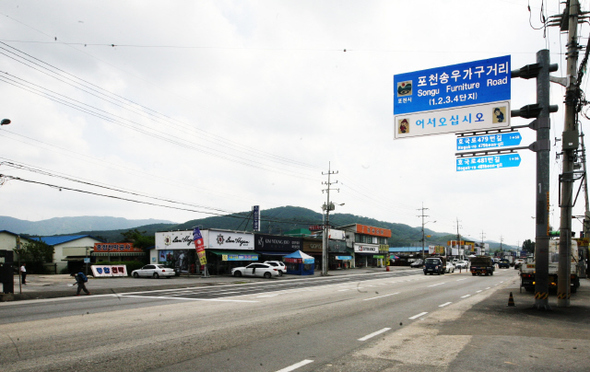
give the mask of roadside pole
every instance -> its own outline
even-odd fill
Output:
[[[570,276],[571,260],[572,205],[573,199],[574,166],[579,142],[579,134],[577,122],[577,109],[580,94],[577,70],[577,65],[579,46],[577,42],[578,14],[579,15],[579,0],[568,0],[569,8],[563,15],[569,15],[568,24],[567,80],[565,104],[565,117],[564,130],[562,136],[563,166],[561,178],[561,196],[560,205],[561,209],[560,232],[557,302],[557,307],[567,307],[570,303],[570,290],[571,280]],[[562,18],[562,22],[567,21]]]

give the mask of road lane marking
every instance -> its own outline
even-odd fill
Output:
[[[313,360],[307,360],[307,359],[302,361],[287,367],[277,371],[275,372],[288,372],[293,371],[301,367],[314,362]]]
[[[131,295],[119,294],[118,297],[131,298],[154,299],[165,299],[176,300],[197,301],[201,301],[224,302],[230,302],[255,303],[261,301],[249,300],[239,300],[225,299],[215,298],[211,299],[197,298],[173,297],[161,296],[149,296]],[[117,296],[115,295],[108,295],[111,296]]]
[[[472,295],[468,294],[460,297],[464,299],[465,298],[471,297],[470,296]]]
[[[378,299],[387,297],[399,294],[401,292],[397,292],[395,293],[384,295],[374,297],[363,299],[363,301],[366,301]]]
[[[462,281],[467,279],[465,278],[461,278],[463,279],[459,279],[456,281]]]
[[[429,312],[423,312],[421,313],[420,313],[409,318],[411,320],[417,319],[418,318],[422,316],[427,314]]]
[[[427,286],[428,287],[434,287],[446,284],[446,282],[440,282],[442,283],[438,283]]]
[[[453,303],[451,302],[447,302],[445,303],[440,305],[437,307],[441,307],[441,308],[449,305]]]
[[[484,290],[477,290],[476,293],[479,293],[483,291]]]
[[[357,340],[360,341],[365,341],[369,339],[385,332],[389,331],[392,328],[384,328],[380,330],[372,333],[363,337]]]

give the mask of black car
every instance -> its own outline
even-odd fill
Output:
[[[443,262],[441,258],[426,258],[423,271],[424,271],[424,275],[437,273],[436,274],[440,275],[445,273],[446,267]]]
[[[510,264],[509,260],[505,259],[501,259],[498,263],[498,268],[510,268]]]
[[[409,264],[411,268],[418,268],[422,267],[423,263],[423,261],[422,259],[418,259]]]

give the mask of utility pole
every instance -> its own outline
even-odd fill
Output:
[[[422,260],[426,259],[425,258],[425,230],[424,228],[425,224],[425,220],[424,222],[425,217],[429,217],[429,216],[424,214],[424,211],[429,209],[424,207],[422,202],[422,207],[423,208],[417,209],[421,211],[421,215],[417,216],[420,217],[421,217],[422,225]]]
[[[578,53],[580,47],[577,42],[577,31],[580,8],[578,0],[569,0],[566,4],[567,8],[562,16],[562,24],[567,23],[568,38],[566,90],[565,103],[565,116],[564,130],[562,134],[562,140],[563,162],[561,180],[561,198],[560,205],[561,211],[560,230],[557,302],[557,307],[566,307],[570,305],[570,288],[571,280],[570,276],[571,260],[572,200],[574,177],[574,167],[579,141],[579,133],[577,120],[578,108],[578,103],[580,99],[580,91],[577,68]]]
[[[328,273],[328,256],[329,234],[329,214],[330,210],[334,210],[335,208],[334,204],[330,202],[331,181],[330,180],[332,174],[338,174],[338,171],[332,172],[330,168],[330,162],[329,164],[329,168],[327,173],[322,172],[322,175],[327,175],[328,179],[327,182],[321,182],[327,187],[321,191],[327,194],[327,199],[326,204],[322,205],[322,209],[326,211],[326,214],[324,222],[324,227],[322,243],[322,275],[327,277]],[[333,189],[335,190],[339,192],[339,189]],[[335,181],[334,184],[338,183],[338,181]]]
[[[461,251],[461,241],[459,229],[460,227],[458,218],[458,216],[456,220],[457,226],[457,248],[459,254]],[[464,254],[463,254],[459,256],[464,256]]]
[[[536,78],[536,87],[537,103],[524,106],[517,110],[512,110],[511,117],[537,118],[527,126],[537,131],[536,141],[529,148],[536,153],[536,210],[535,275],[535,308],[549,310],[548,298],[549,279],[548,275],[549,259],[549,216],[550,154],[551,147],[550,140],[550,113],[557,111],[558,107],[550,105],[550,72],[558,69],[557,64],[550,64],[550,57],[549,50],[544,49],[537,52],[537,63],[528,65],[511,72],[511,77],[516,78],[520,77],[525,79]]]

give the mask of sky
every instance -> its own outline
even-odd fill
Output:
[[[245,0],[91,1],[29,1],[3,0],[0,4],[0,73],[1,118],[10,118],[11,124],[0,127],[0,215],[33,221],[66,216],[105,216],[164,219],[179,223],[213,215],[248,211],[256,204],[263,210],[288,205],[320,211],[328,196],[328,175],[331,201],[337,205],[333,213],[349,213],[395,223],[452,233],[478,241],[493,241],[515,246],[535,237],[535,197],[536,155],[530,150],[520,150],[521,162],[518,167],[457,172],[455,134],[394,139],[393,75],[509,55],[513,69],[535,62],[537,50],[550,49],[551,61],[561,66],[554,76],[564,76],[567,38],[556,27],[543,28],[542,19],[563,12],[559,1],[524,0],[314,1]],[[560,227],[559,180],[562,164],[560,142],[552,141],[550,223],[556,231]],[[534,80],[512,79],[512,109],[536,102]],[[551,118],[551,138],[562,138],[565,89],[552,83],[550,100],[561,107]],[[534,130],[520,129],[524,146],[535,141]],[[572,214],[584,214],[584,198],[582,192]],[[580,43],[586,45],[589,26],[579,26]],[[512,125],[527,125],[530,119],[512,118]],[[574,218],[573,231],[581,231],[581,223]],[[582,10],[590,9],[589,1],[582,1]]]

